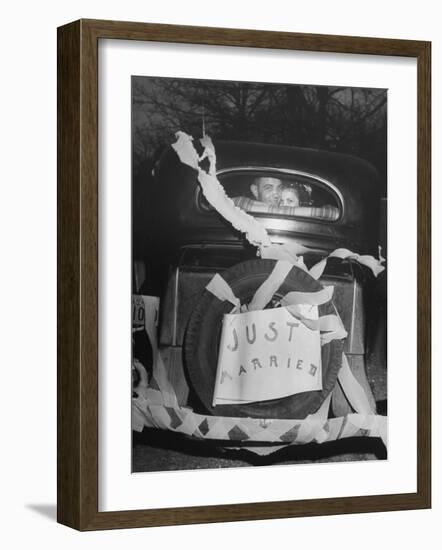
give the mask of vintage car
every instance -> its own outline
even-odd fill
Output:
[[[236,277],[238,263],[246,267],[238,269],[243,277],[253,278],[258,251],[210,206],[202,193],[195,170],[181,163],[175,151],[169,146],[155,165],[151,215],[147,216],[145,229],[151,237],[149,251],[143,260],[151,281],[157,281],[154,292],[160,296],[159,343],[180,403],[189,404],[196,410],[241,416],[262,416],[262,410],[212,408],[210,400],[210,389],[213,385],[216,366],[216,348],[220,333],[219,316],[202,315],[205,288],[215,273],[227,273],[228,280]],[[378,255],[380,240],[385,233],[386,220],[380,215],[381,189],[377,172],[369,163],[353,156],[310,149],[263,144],[215,141],[217,176],[227,195],[264,225],[274,243],[296,242],[305,246],[304,261],[308,268],[337,248],[345,248],[360,254]],[[320,282],[334,285],[334,301],[348,333],[344,348],[354,374],[374,401],[366,373],[366,356],[368,348],[379,335],[379,316],[385,315],[385,304],[372,299],[378,283],[371,272],[353,260],[330,259]],[[260,178],[270,178],[280,181],[283,189],[296,189],[298,200],[296,206],[265,206],[252,193],[254,183]],[[305,415],[314,409],[313,401],[308,407],[296,407],[286,414]],[[348,405],[344,398],[335,400],[335,414],[341,414]],[[281,406],[272,402],[267,412],[271,417],[281,415]],[[197,339],[199,330],[214,337]],[[327,386],[336,381],[336,371]],[[197,326],[191,316],[200,318]],[[204,363],[195,368],[195,361]]]

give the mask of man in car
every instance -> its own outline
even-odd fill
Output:
[[[335,221],[339,216],[339,212],[337,206],[328,204],[315,206],[311,199],[311,188],[307,184],[295,183],[295,185],[285,185],[279,178],[263,176],[255,178],[254,182],[250,186],[250,191],[254,198],[245,197],[243,196],[233,197],[233,201],[236,206],[249,213],[265,213],[271,215],[281,215],[330,220]]]
[[[258,177],[250,187],[251,192],[257,201],[270,206],[279,206],[281,202],[283,186],[282,182],[278,178],[272,177]]]
[[[282,198],[283,183],[279,178],[263,176],[255,178],[253,183],[250,186],[250,190],[253,198],[241,196],[233,198],[234,204],[244,210],[250,212],[270,212],[277,213],[280,207]]]

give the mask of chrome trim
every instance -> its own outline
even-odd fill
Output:
[[[356,301],[357,295],[356,297],[357,287],[357,281],[355,280],[353,281],[352,298],[351,323],[349,338],[349,349],[351,354],[353,350],[353,344],[355,328],[356,308]]]
[[[177,340],[177,328],[179,300],[178,298],[179,282],[179,271],[180,273],[179,266],[175,269],[174,293],[174,309],[173,318],[172,341],[172,346],[176,346]]]
[[[341,214],[339,218],[331,223],[334,223],[343,217],[345,212],[345,206],[343,196],[339,189],[331,182],[321,177],[314,174],[297,170],[276,167],[274,168],[266,166],[267,167],[257,166],[244,166],[240,167],[224,168],[216,171],[216,176],[228,173],[248,171],[252,171],[277,172],[294,176],[304,176],[316,180],[332,190],[339,199],[341,207]]]

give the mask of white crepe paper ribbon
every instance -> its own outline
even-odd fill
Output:
[[[163,401],[165,406],[172,407],[178,407],[178,403],[176,394],[173,387],[170,382],[168,378],[166,369],[160,352],[159,351],[154,367],[153,372],[153,376],[163,397]]]
[[[333,340],[346,338],[348,334],[344,327],[344,326],[340,317],[337,313],[323,316],[319,318],[321,335],[321,346],[327,344]]]
[[[288,261],[305,271],[309,271],[308,270],[304,263],[302,255],[310,250],[299,243],[293,242],[291,243],[273,243],[268,246],[262,247],[259,250],[259,254],[262,259],[266,259],[283,260]]]
[[[277,261],[271,273],[256,291],[248,307],[248,311],[254,311],[263,310],[267,305],[283,283],[293,267],[293,264],[287,261]]]
[[[300,426],[296,440],[297,443],[307,443],[314,441],[322,443],[328,439],[328,433],[324,428],[327,421],[331,397],[331,392],[329,394],[320,407],[317,412],[309,415],[303,420]]]
[[[320,316],[318,321],[306,318],[298,306],[303,305],[319,306],[327,302],[332,298],[334,287],[328,286],[316,292],[303,292],[293,291],[284,295],[280,305],[284,307],[295,317],[311,330],[320,330],[321,346],[327,344],[333,340],[346,338],[348,334],[343,325],[342,321],[337,313],[328,315]],[[288,262],[281,261],[276,263],[272,272],[257,290],[250,304],[241,306],[240,301],[234,294],[229,284],[217,273],[211,280],[205,288],[222,301],[229,301],[234,307],[231,313],[263,310],[284,281],[293,266]]]
[[[203,193],[208,202],[236,229],[244,233],[248,241],[252,244],[259,247],[270,246],[271,242],[265,227],[261,224],[252,216],[248,214],[234,204],[233,200],[228,197],[223,187],[216,177],[216,156],[213,144],[207,135],[204,142],[205,150],[200,160],[192,142],[194,138],[180,131],[176,133],[177,140],[172,146],[183,163],[195,169],[198,173],[198,179]],[[209,174],[199,167],[199,161],[207,155],[210,165]]]
[[[385,260],[382,256],[378,259],[377,259],[370,255],[360,255],[347,249],[341,248],[335,250],[326,257],[312,267],[309,271],[310,275],[315,279],[319,279],[323,273],[328,259],[334,257],[342,259],[352,259],[369,268],[376,277],[386,268],[382,264]]]
[[[200,140],[201,145],[205,148],[199,160],[201,163],[206,157],[209,162],[209,174],[215,176],[216,174],[216,154],[214,145],[210,137],[206,135]]]
[[[200,169],[198,172],[198,180],[204,195],[208,202],[236,229],[245,234],[246,238],[251,244],[259,247],[264,246],[270,246],[271,243],[270,238],[264,226],[258,222],[255,218],[236,206],[231,198],[227,196],[223,187],[215,176],[208,174]]]
[[[313,441],[320,443],[361,435],[372,437],[380,437],[387,446],[387,417],[360,413],[352,414],[327,420],[330,398],[330,394],[317,412],[303,420],[295,419],[266,419],[223,417],[211,416],[195,413],[189,407],[169,406],[162,404],[156,404],[139,397],[132,399],[132,426],[134,430],[141,431],[144,426],[178,432],[205,440],[221,440],[229,442],[229,449],[233,442],[230,436],[231,429],[239,429],[245,433],[247,441],[258,443],[276,443],[272,445],[263,447],[259,446],[241,447],[257,454],[269,454],[287,446],[307,443]],[[297,427],[293,440],[284,442],[280,437]],[[200,432],[199,427],[202,423],[206,423],[207,431]],[[361,434],[361,430],[368,433]]]
[[[140,376],[140,381],[138,385],[134,390],[139,397],[136,399],[142,400],[151,404],[164,405],[164,397],[160,389],[157,390],[150,387],[148,383],[148,378],[146,370],[142,364],[136,359],[134,359],[133,364],[134,367],[138,372]],[[159,367],[160,369],[164,367],[164,365]]]
[[[137,404],[133,400],[131,410],[131,426],[132,430],[137,432],[141,432],[146,424],[145,415]]]
[[[178,155],[181,162],[195,169],[195,170],[199,170],[199,163],[200,159],[194,147],[193,143],[193,137],[181,131],[175,133],[177,141],[171,145]]]
[[[382,246],[378,245],[378,254],[379,260],[381,264],[385,263],[386,260],[387,259],[382,256]]]
[[[367,437],[379,437],[387,449],[388,441],[388,431],[387,433],[388,420],[388,416],[372,415],[367,415],[355,413],[340,417],[329,419],[323,426],[322,430],[318,431],[319,439],[315,438],[316,443],[322,443],[328,441],[363,435],[357,432],[363,431]],[[305,443],[298,438],[296,440],[284,445],[238,447],[233,447],[237,449],[244,449],[261,456],[265,456],[287,447]]]
[[[304,315],[304,308],[302,308],[302,305],[295,304],[293,305],[286,306],[287,311],[295,318],[301,322],[307,328],[313,331],[319,331],[320,325],[318,320],[310,319]]]
[[[144,367],[138,359],[134,358],[133,361],[133,366],[137,371],[140,377],[140,379],[139,383],[137,387],[137,393],[143,393],[147,390],[148,386],[148,377],[146,369]]]
[[[200,141],[204,148],[203,154],[200,158],[193,144],[193,137],[181,131],[175,133],[177,140],[172,146],[183,163],[198,171],[198,178],[203,194],[210,204],[236,229],[245,234],[248,241],[259,248],[260,256],[265,259],[272,259],[288,261],[298,266],[307,271],[301,255],[310,250],[299,243],[284,244],[272,243],[266,229],[259,221],[235,205],[232,199],[227,196],[223,187],[216,177],[216,155],[214,146],[210,137],[205,135]],[[355,260],[371,269],[375,276],[379,275],[385,268],[382,264],[385,260],[381,255],[379,247],[379,260],[370,255],[359,255],[347,249],[342,248],[336,250],[312,267],[309,271],[313,278],[318,279],[322,275],[328,258],[333,257],[344,259],[350,258]],[[199,163],[206,157],[209,161],[209,174],[200,168]]]
[[[387,417],[378,416],[369,412],[352,414],[327,420],[331,394],[326,399],[316,413],[310,415],[303,420],[295,419],[260,419],[210,416],[196,413],[187,407],[180,407],[174,398],[174,390],[168,383],[164,364],[161,360],[157,365],[154,376],[161,391],[150,389],[151,396],[162,396],[162,402],[141,396],[132,399],[132,428],[141,432],[144,426],[179,432],[192,437],[198,433],[200,438],[210,440],[217,439],[232,442],[229,434],[232,428],[239,427],[246,435],[249,442],[276,443],[288,431],[298,425],[298,430],[292,441],[266,447],[245,447],[249,450],[258,454],[268,454],[288,445],[304,444],[313,441],[320,443],[355,436],[359,430],[367,431],[367,436],[378,437],[387,445]],[[205,421],[209,430],[201,434],[198,427]],[[171,412],[180,421],[175,427],[172,423]],[[140,369],[140,376],[143,376],[143,386],[147,379]]]
[[[327,344],[333,340],[342,339],[346,338],[348,334],[344,327],[340,318],[337,314],[321,315],[317,321],[306,318],[303,314],[298,305],[291,305],[289,306],[285,306],[290,313],[297,319],[302,322],[305,326],[311,330],[318,330],[321,332],[320,336],[321,346]]]
[[[314,292],[310,292],[292,291],[288,293],[282,298],[281,303],[282,306],[300,305],[303,304],[319,306],[324,304],[328,302],[332,299],[334,290],[334,286],[326,286],[318,291]]]
[[[137,400],[148,401],[149,397],[148,379],[147,372],[142,364],[135,358],[133,361],[133,366],[137,371],[140,377],[139,383],[135,390],[137,395]],[[142,431],[145,423],[141,414],[137,407],[132,406],[132,419],[131,421],[132,429],[138,431]],[[162,402],[162,397],[160,393],[159,398]]]
[[[387,416],[383,416],[374,414],[364,415],[366,414],[349,414],[347,417],[348,421],[359,429],[363,430],[367,430],[372,437],[380,437],[387,449],[388,441],[388,429]]]
[[[343,393],[352,407],[357,413],[366,414],[366,415],[375,413],[370,403],[364,390],[352,373],[345,353],[342,354],[342,365],[338,377],[338,382],[340,383]]]
[[[237,309],[241,307],[240,301],[234,294],[231,288],[227,282],[218,274],[216,274],[207,285],[206,289],[214,295],[221,301],[228,301]]]

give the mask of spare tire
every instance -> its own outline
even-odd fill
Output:
[[[231,311],[233,305],[227,301],[221,301],[208,290],[205,290],[191,315],[186,333],[184,345],[184,357],[189,383],[199,400],[203,411],[213,415],[224,416],[263,418],[304,418],[317,410],[334,387],[342,362],[343,340],[334,340],[322,346],[322,390],[305,392],[278,399],[238,405],[212,405],[217,366],[218,352],[223,316]],[[267,259],[257,259],[240,263],[223,272],[222,276],[242,304],[249,303],[257,290],[273,271],[276,261]],[[279,298],[292,291],[315,292],[323,288],[321,284],[300,268],[293,266],[286,278],[275,295]],[[332,302],[319,306],[319,315],[335,314]]]

